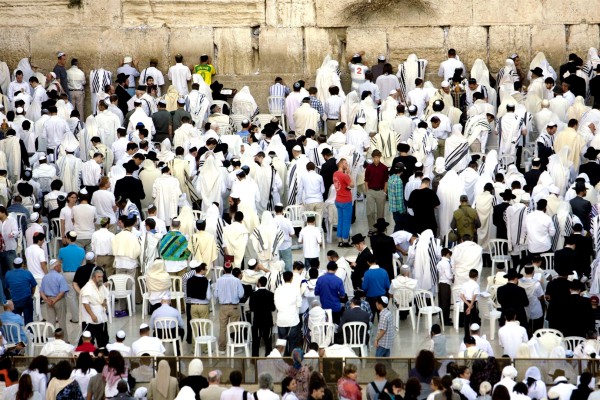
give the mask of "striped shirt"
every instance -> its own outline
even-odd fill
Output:
[[[378,330],[382,330],[386,332],[379,341],[378,346],[387,349],[391,349],[393,345],[393,341],[395,336],[395,331],[393,318],[392,314],[389,309],[385,308],[379,313],[379,319]]]
[[[274,108],[279,110],[283,110],[285,106],[285,97],[290,94],[290,89],[286,86],[279,83],[274,83],[269,89],[269,96],[281,97],[281,99],[275,101],[275,103],[269,103],[269,110],[272,114]]]

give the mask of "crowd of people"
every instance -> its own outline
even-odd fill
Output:
[[[464,349],[458,351],[469,358],[491,358],[491,346],[477,334],[493,310],[501,311],[498,335],[504,356],[544,357],[561,347],[532,336],[547,323],[561,335],[588,338],[574,351],[584,357],[597,353],[595,339],[600,273],[595,255],[600,244],[600,218],[596,185],[600,182],[600,144],[595,133],[600,123],[600,57],[593,47],[585,60],[572,53],[557,72],[540,52],[525,70],[517,54],[512,54],[494,78],[479,58],[469,72],[453,48],[439,68],[439,89],[426,79],[427,61],[411,54],[395,71],[383,54],[371,68],[363,63],[364,51],[349,57],[347,67],[352,83],[349,91],[342,88],[339,62],[326,56],[312,87],[301,79],[288,87],[279,76],[268,90],[268,109],[261,113],[247,85],[238,90],[228,104],[209,56],[201,55],[199,64],[187,66],[179,53],[165,77],[154,58],[144,70],[128,55],[114,74],[102,68],[90,70],[88,81],[78,61],[58,51],[56,67],[45,75],[24,57],[10,75],[0,77],[0,275],[3,324],[17,324],[21,343],[3,351],[18,355],[29,340],[26,325],[40,319],[53,324],[55,340],[44,345],[42,356],[62,356],[114,347],[119,354],[137,356],[165,354],[161,339],[169,334],[193,343],[191,320],[215,318],[218,323],[217,355],[226,354],[228,324],[242,320],[252,322],[252,355],[258,357],[262,342],[269,357],[295,356],[300,349],[327,356],[357,354],[346,344],[345,323],[363,322],[374,357],[391,357],[398,325],[411,313],[403,311],[395,318],[395,307],[415,307],[419,296],[440,306],[440,324],[431,326],[431,350],[437,357],[446,353],[441,327],[455,323],[465,327]],[[124,344],[125,332],[118,331],[115,343],[109,343],[108,320],[129,315],[141,303],[149,317],[130,346]],[[118,284],[131,291],[129,299],[118,299],[111,310],[111,292]],[[348,366],[339,391],[351,393],[354,370]],[[155,398],[173,398],[175,393],[157,380]],[[86,84],[91,94],[91,113],[84,119]],[[455,383],[441,380],[437,389],[450,391]],[[325,250],[329,238],[336,236],[338,249]],[[392,396],[404,389],[402,382],[387,389]],[[450,309],[459,307],[460,321],[451,321]],[[58,391],[70,387],[64,382],[53,386]],[[334,335],[321,328],[324,323],[334,328]],[[273,349],[273,328],[278,338]]]

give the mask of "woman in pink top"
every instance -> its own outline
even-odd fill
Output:
[[[338,212],[338,225],[337,229],[338,247],[353,247],[349,242],[349,237],[352,215],[352,195],[351,190],[355,184],[349,174],[350,170],[346,159],[341,159],[338,163],[338,170],[333,175],[333,182],[336,192],[335,204]]]

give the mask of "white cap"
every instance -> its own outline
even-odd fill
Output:
[[[544,107],[548,107],[549,105],[549,101],[547,99],[543,99],[541,105]]]
[[[36,222],[39,218],[39,213],[35,212],[31,214],[30,217],[31,222]]]
[[[502,377],[508,377],[513,378],[513,379],[517,377],[518,373],[518,372],[514,366],[511,365],[505,366],[502,371]]]
[[[550,185],[548,188],[549,193],[559,195],[560,191],[558,187],[555,185]]]
[[[41,155],[38,160],[47,160],[47,157],[45,155]]]
[[[286,346],[287,344],[287,340],[283,339],[277,339],[276,342],[276,346]]]
[[[162,296],[161,300],[166,301],[170,301],[171,299],[171,295],[168,293],[167,293]]]
[[[449,82],[445,80],[441,82],[441,86],[442,88],[446,88],[450,86]]]
[[[56,259],[51,259],[49,262],[49,264],[51,267],[58,263],[58,260]]]
[[[302,149],[299,145],[295,145],[292,149],[294,151],[296,151],[301,152],[302,150]]]
[[[283,207],[284,206],[283,203],[279,202],[280,203],[276,203],[275,206],[278,207]]]
[[[523,193],[520,197],[520,202],[523,203],[528,203],[530,202],[531,198],[529,193]]]
[[[65,56],[65,53],[61,51],[58,51],[57,54],[57,58],[62,58],[60,57]]]
[[[132,61],[132,57],[130,56],[125,56],[123,60],[124,63],[131,63]]]
[[[546,127],[550,127],[557,126],[557,123],[554,121],[553,120],[549,121],[546,125]]]
[[[149,328],[149,325],[146,323],[142,323],[139,327],[140,330],[144,329]]]
[[[78,145],[76,144],[71,144],[67,146],[66,147],[65,149],[67,152],[74,153],[78,147]],[[87,191],[86,192],[87,194]]]
[[[558,383],[559,382],[566,382],[569,380],[564,376],[558,376],[560,377],[556,377],[553,382],[554,382],[554,384]]]
[[[409,266],[405,264],[400,267],[401,271],[402,269],[407,270],[409,269]]]
[[[87,338],[91,338],[92,336],[90,331],[84,331],[82,335],[82,337]]]
[[[355,53],[353,56],[353,58],[357,58],[362,56],[358,53]]]
[[[116,334],[116,337],[120,339],[125,339],[126,335],[126,334],[123,330],[119,330]]]
[[[359,117],[358,119],[357,117],[356,123],[359,124],[364,124],[366,123],[366,119],[363,117]]]
[[[50,72],[50,75],[54,78],[56,78],[56,73],[52,72]]]
[[[181,98],[180,97],[177,101],[178,104],[185,104],[185,99]]]
[[[257,265],[257,260],[255,259],[250,259],[248,262],[248,266],[253,266]]]
[[[142,104],[141,100],[139,98],[135,98],[134,100],[134,104]]]
[[[251,122],[247,119],[244,119],[240,122],[244,125],[246,125],[250,123]]]
[[[394,89],[392,89],[389,93],[389,95],[392,95],[397,93],[398,92]]]
[[[385,61],[386,59],[385,55],[381,54],[378,56],[378,60],[381,61]]]
[[[90,252],[92,251],[88,252],[85,255],[86,260],[90,261],[94,259],[95,257],[95,256],[94,252]]]
[[[382,299],[383,303],[387,305],[389,302],[389,298],[386,296],[381,296],[381,301]]]
[[[18,112],[19,114],[24,112],[24,111],[23,107],[17,107],[16,110],[17,114]]]
[[[480,325],[476,323],[474,323],[470,325],[470,330],[473,331],[478,331],[480,329]]]
[[[200,266],[201,264],[200,262],[196,260],[193,260],[189,262],[189,267],[193,269],[194,269]]]
[[[18,257],[14,259],[13,263],[16,264],[23,264],[23,259],[20,257]]]

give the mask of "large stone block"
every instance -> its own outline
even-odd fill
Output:
[[[448,30],[448,34],[446,40],[446,46],[448,49],[453,48],[457,51],[460,59],[465,65],[468,71],[464,71],[469,73],[475,59],[481,59],[488,64],[488,51],[487,46],[488,32],[486,27],[476,26],[465,27],[457,26],[451,26]]]
[[[473,19],[472,24],[485,26],[488,25],[503,25],[507,24],[516,25],[520,25],[544,23],[549,22],[543,16],[544,10],[555,6],[550,4],[536,0],[491,0],[487,1],[474,1],[472,8]]]
[[[390,55],[389,59],[395,69],[401,63],[405,61],[408,56],[413,53],[420,58],[428,60],[427,72],[437,71],[441,62],[446,59],[446,54],[447,50],[444,47],[444,30],[440,27],[416,27],[414,28],[403,27],[388,30],[388,40],[390,51]]]
[[[259,38],[259,65],[261,73],[295,73],[303,71],[303,33],[301,28],[261,28]]]
[[[198,27],[196,28],[174,28],[170,30],[169,41],[169,50],[171,57],[178,53],[184,55],[184,63],[192,65],[199,64],[199,56],[203,54],[207,54],[214,60],[213,28],[204,27]]]
[[[600,7],[597,6],[597,3],[591,3],[586,0],[571,0],[567,1],[555,1],[543,7],[543,21],[551,23],[554,21],[558,23],[571,24],[600,23]]]
[[[532,27],[531,34],[532,57],[534,57],[537,52],[543,52],[551,65],[558,69],[558,66],[563,63],[566,58],[565,55],[567,49],[566,38],[566,31],[564,25],[536,25]]]
[[[325,56],[329,54],[331,58],[339,61],[343,59],[343,44],[346,40],[346,30],[333,28],[327,29],[309,27],[304,29],[304,48],[305,74],[314,74],[321,66]]]
[[[600,34],[598,25],[585,24],[569,25],[567,41],[567,53],[576,53],[585,60],[590,47],[599,48],[599,34]],[[566,60],[567,54],[565,54],[563,59]]]
[[[505,64],[505,60],[513,53],[517,53],[523,65],[528,65],[531,55],[531,28],[528,26],[491,26],[489,29],[489,63],[488,67],[490,70],[497,71]]]
[[[9,29],[0,29],[0,60],[6,62],[11,72],[17,65],[20,59],[31,56],[30,45],[30,28],[13,28]]]
[[[58,0],[22,2],[10,0],[2,0],[0,3],[0,25],[4,30],[8,27],[36,27],[59,26],[64,27],[67,23],[69,27],[79,25],[81,20],[81,11],[77,8],[68,8],[69,0]]]
[[[265,12],[266,16],[265,21],[268,26],[287,27],[307,27],[316,25],[316,19],[315,0],[266,0],[265,4],[266,8]]]
[[[119,28],[121,25],[121,0],[105,0],[101,1],[93,0],[84,0],[85,2],[83,6],[80,10],[81,14],[81,26],[98,26]]]
[[[264,24],[265,16],[265,6],[263,1],[255,0],[234,0],[230,1],[216,0],[209,0],[201,2],[194,0],[123,0],[122,5],[123,26],[128,27],[146,26],[157,27],[165,26],[170,27],[192,27],[203,25],[215,27],[228,26],[255,26]]]
[[[253,49],[252,29],[248,28],[216,28],[214,31],[214,37],[216,65],[218,71],[222,74],[242,74],[247,75],[256,71],[255,60],[255,54],[259,49]]]
[[[386,29],[374,29],[352,28],[347,28],[346,45],[346,52],[345,57],[349,58],[355,53],[362,51],[364,51],[363,64],[368,65],[372,65],[377,62],[377,56],[380,54],[388,55],[388,41]],[[342,70],[346,69],[342,65]]]

